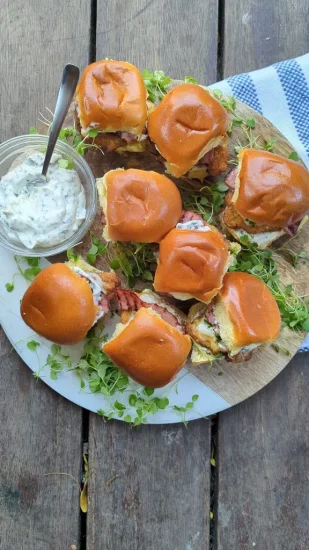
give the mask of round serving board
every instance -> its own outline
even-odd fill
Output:
[[[289,350],[289,355],[270,347],[258,349],[249,362],[234,364],[222,360],[214,362],[212,366],[202,365],[194,368],[189,360],[184,370],[178,376],[179,382],[157,391],[158,396],[168,395],[170,403],[168,409],[149,416],[148,423],[164,423],[181,421],[181,417],[173,409],[173,405],[184,406],[196,394],[200,395],[195,407],[186,414],[186,421],[213,414],[240,402],[255,393],[271,381],[288,363],[300,346],[306,334],[296,333],[289,329],[283,329],[278,342],[280,349]],[[0,260],[2,267],[0,274],[0,320],[7,335],[17,351],[29,367],[34,371],[38,371],[38,363],[44,364],[51,344],[43,339],[39,339],[41,344],[37,355],[27,349],[26,342],[31,336],[38,340],[24,324],[19,315],[19,303],[27,284],[17,276],[15,291],[9,294],[5,289],[5,283],[11,281],[16,268],[13,256],[0,248]],[[111,169],[132,167],[163,172],[164,166],[148,153],[132,153],[121,155],[115,153],[103,154],[95,149],[91,149],[86,153],[86,158],[96,178],[101,177]],[[47,370],[42,376],[43,380],[59,393],[74,402],[92,411],[105,410],[108,404],[106,398],[100,394],[81,392],[79,382],[74,372],[61,372],[57,380],[50,380]],[[251,133],[258,144],[262,147],[265,141],[276,140],[273,147],[275,153],[287,156],[293,151],[293,147],[271,123],[245,104],[236,100],[236,116],[244,119],[255,118],[256,126]],[[309,295],[309,284],[307,266],[302,264],[297,269],[293,268],[282,250],[278,250],[275,257],[282,281],[287,284],[292,283],[300,295]],[[75,252],[86,256],[91,244],[91,234],[102,237],[102,225],[99,211],[90,232],[79,246],[75,248]],[[305,250],[309,256],[309,226],[307,223],[289,244],[289,248],[295,252]],[[236,158],[235,145],[248,145],[248,139],[242,127],[233,127],[232,136],[229,140],[230,161]],[[184,187],[196,191],[204,185],[184,179],[175,183],[181,185],[181,192]],[[80,356],[82,345],[66,347],[66,351],[76,360]],[[103,254],[97,261],[96,267],[103,270],[109,270],[109,261]],[[105,322],[107,333],[112,333],[117,320],[113,317]],[[285,238],[272,247],[277,249],[284,242]],[[221,173],[219,178],[210,178],[213,182],[224,177]],[[53,257],[50,261],[60,261]],[[43,265],[47,265],[46,260],[42,260]],[[142,282],[137,288],[143,288]],[[179,82],[174,80],[173,86]],[[67,125],[72,125],[68,119]],[[190,373],[183,377],[186,371]]]

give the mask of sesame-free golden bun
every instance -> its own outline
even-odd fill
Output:
[[[221,287],[223,283],[223,278],[228,268],[230,258],[228,244],[223,235],[213,226],[206,224],[207,231],[185,230],[176,228],[170,231],[160,243],[159,254],[159,260],[154,279],[154,287],[156,291],[170,293],[182,299],[181,294],[187,295],[187,299],[193,297],[202,302],[209,303]]]
[[[97,184],[101,206],[105,214],[106,224],[103,235],[106,240],[119,241],[152,242],[159,242],[178,222],[181,216],[182,208],[181,196],[175,184],[165,176],[156,172],[133,169],[117,169],[106,173],[104,177],[97,180]]]
[[[270,152],[251,149],[243,149],[239,155],[239,169],[237,174],[235,191],[232,200],[234,207],[243,218],[251,220],[258,226],[267,226],[271,228],[280,229],[299,222],[309,211],[309,172],[299,163]]]
[[[181,84],[170,91],[150,114],[148,122],[148,134],[161,155],[167,162],[167,171],[177,177],[184,175],[210,150],[225,143],[228,126],[228,114],[221,104],[202,88],[194,84]]]
[[[53,342],[60,344],[74,344],[83,339],[95,321],[97,311],[90,286],[87,281],[76,273],[65,264],[61,263],[56,263],[45,268],[38,274],[25,293],[21,303],[21,316],[25,323],[38,334]]]
[[[108,60],[102,60],[88,65],[83,72],[77,89],[76,98],[78,106],[78,115],[82,129],[86,131],[92,127],[102,132],[110,132],[125,131],[137,135],[141,135],[146,123],[147,113],[146,101],[147,93],[141,74],[135,66],[127,62]]]
[[[166,385],[175,377],[185,362],[191,348],[191,342],[189,337],[167,323],[157,314],[149,308],[141,308],[126,325],[117,325],[115,333],[109,342],[103,345],[103,350],[112,360],[118,366],[137,382],[149,388],[158,388]]]
[[[236,354],[244,347],[254,344],[267,344],[276,340],[279,335],[281,326],[281,318],[278,306],[272,294],[266,284],[256,277],[250,274],[241,272],[230,272],[225,275],[223,286],[219,291],[214,309],[214,313],[219,323],[220,329],[220,335],[225,344],[232,355]]]

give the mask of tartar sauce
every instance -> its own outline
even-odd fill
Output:
[[[185,222],[181,222],[176,225],[176,228],[184,230],[194,230],[198,231],[207,232],[211,230],[209,226],[205,225],[203,221],[199,220],[192,220]]]
[[[41,174],[45,154],[37,152],[30,155],[20,164],[3,176],[0,181],[0,222],[4,231],[9,239],[18,242],[31,249],[37,246],[48,247],[61,243],[71,236],[78,228],[86,216],[86,203],[85,192],[78,175],[76,171],[63,168],[59,166],[58,162],[62,157],[58,154],[53,154],[48,171],[46,184],[37,187],[31,183],[35,177]]]

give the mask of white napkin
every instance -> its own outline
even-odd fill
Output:
[[[280,62],[263,69],[234,76],[209,87],[220,89],[225,95],[232,95],[250,106],[268,119],[285,135],[309,169],[309,54],[297,58]],[[309,351],[309,336],[308,334],[299,351]]]

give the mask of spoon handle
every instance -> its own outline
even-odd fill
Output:
[[[67,64],[64,69],[58,95],[53,120],[51,127],[45,158],[42,171],[42,175],[46,177],[47,172],[53,151],[65,118],[75,92],[79,77],[79,68],[76,66],[71,64]]]

